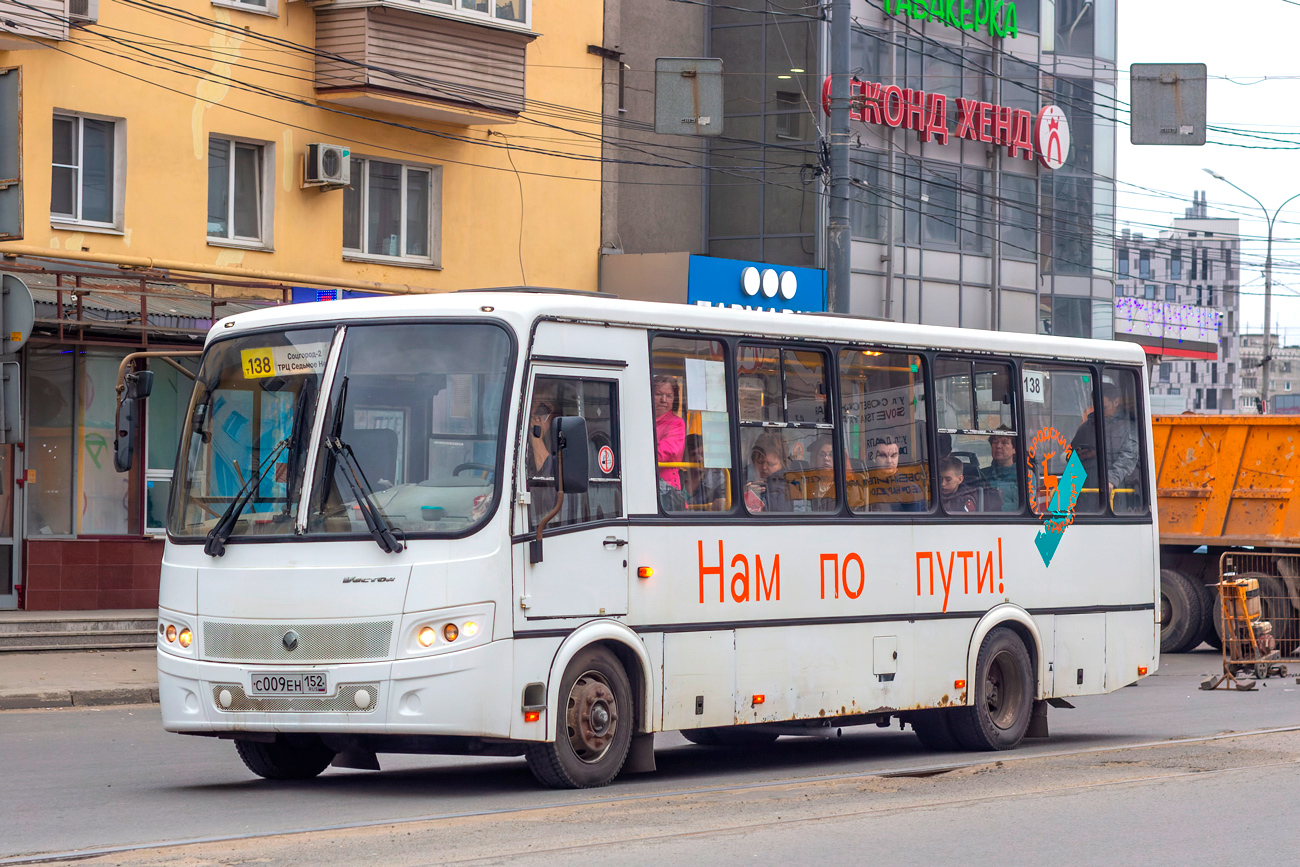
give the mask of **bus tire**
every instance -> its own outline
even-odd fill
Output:
[[[709,746],[738,747],[760,746],[774,743],[780,735],[771,732],[750,730],[745,726],[725,726],[682,730],[680,734],[693,744]]]
[[[952,728],[952,711],[948,709],[931,709],[916,712],[911,715],[909,720],[916,736],[923,746],[931,751],[952,752],[962,748]]]
[[[1011,750],[1019,745],[1029,726],[1035,694],[1035,679],[1029,654],[1018,634],[1005,627],[998,627],[989,632],[982,643],[977,660],[972,700],[970,706],[953,709],[950,719],[953,734],[964,749],[972,751]]]
[[[329,766],[336,753],[327,747],[314,735],[281,735],[272,743],[238,739],[234,741],[237,752],[246,767],[255,774],[266,779],[277,780],[302,780],[316,777]]]
[[[610,651],[600,647],[590,647],[580,652],[567,666],[559,691],[561,704],[554,711],[563,714],[557,721],[556,741],[528,744],[526,755],[528,766],[540,783],[553,788],[588,788],[608,785],[618,775],[628,755],[636,717],[630,682],[620,662]]]
[[[1161,644],[1160,649],[1162,653],[1180,653],[1190,649],[1190,643],[1200,635],[1202,619],[1202,604],[1201,595],[1195,586],[1180,572],[1167,568],[1161,570],[1161,597],[1160,601],[1161,627]]]

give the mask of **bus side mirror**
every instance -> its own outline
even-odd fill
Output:
[[[583,417],[559,417],[553,420],[553,440],[556,444],[563,494],[585,493],[589,488],[589,463],[588,442],[586,422]]]
[[[136,437],[135,422],[136,400],[124,397],[118,403],[115,426],[113,461],[115,470],[120,473],[129,471],[132,466],[134,445]]]
[[[125,390],[123,397],[127,400],[135,400],[147,398],[151,394],[154,377],[154,371],[143,370],[125,376],[124,381]]]

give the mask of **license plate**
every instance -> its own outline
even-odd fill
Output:
[[[265,696],[322,695],[327,693],[327,679],[324,673],[275,673],[273,674],[260,674],[252,676],[250,694]]]

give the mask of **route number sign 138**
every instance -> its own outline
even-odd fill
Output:
[[[1043,403],[1045,399],[1044,371],[1022,369],[1022,382],[1025,402]]]

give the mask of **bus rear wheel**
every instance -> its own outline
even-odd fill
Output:
[[[1020,744],[1029,726],[1035,690],[1035,681],[1029,654],[1019,636],[1009,628],[999,627],[992,630],[984,639],[978,656],[972,704],[955,710],[950,719],[954,735],[963,748],[972,751],[1011,750]]]
[[[245,740],[234,740],[238,755],[249,770],[261,777],[274,780],[298,780],[314,778],[330,765],[336,753],[327,747],[314,735],[281,735],[273,743]]]
[[[618,775],[627,757],[635,723],[634,702],[628,677],[618,659],[605,648],[595,647],[580,652],[567,666],[561,685],[556,738],[555,742],[529,744],[526,755],[529,768],[540,782],[552,788],[587,788],[607,785]]]

